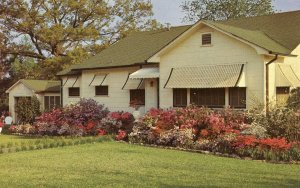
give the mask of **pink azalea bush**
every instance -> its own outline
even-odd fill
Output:
[[[250,121],[246,113],[235,111],[231,109],[227,109],[219,111],[215,111],[205,108],[193,106],[185,108],[165,110],[159,109],[152,109],[138,122],[134,125],[132,133],[128,136],[131,142],[187,148],[232,154],[238,155],[242,157],[251,157],[255,159],[262,159],[278,161],[282,161],[300,160],[300,148],[298,144],[290,141],[283,137],[267,137],[267,134],[256,134],[255,130],[266,131],[265,129],[253,129]]]
[[[95,101],[91,99],[81,99],[78,103],[64,107],[66,108],[54,109],[52,111],[43,113],[41,116],[37,118],[37,122],[35,124],[38,134],[45,135],[74,135],[78,136],[87,135],[94,135],[117,134],[121,130],[130,133],[133,126],[134,119],[131,113],[125,112],[109,112],[104,106],[99,104]]]

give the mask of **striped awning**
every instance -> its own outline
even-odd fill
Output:
[[[101,86],[104,82],[107,76],[107,74],[95,74],[89,85],[90,86]]]
[[[300,67],[295,65],[283,64],[276,64],[276,73],[275,78],[276,86],[279,87],[300,87]]]
[[[165,85],[165,88],[221,88],[241,86],[245,87],[245,79],[240,78],[245,77],[244,64],[225,64],[223,65],[205,65],[194,67],[185,67],[173,68],[170,73],[169,78]]]
[[[122,89],[126,90],[141,89],[145,88],[144,79],[130,79],[129,76],[130,78],[130,74],[128,74],[128,76],[122,88]]]
[[[159,78],[159,68],[142,68],[131,74],[130,74],[129,78],[132,79],[137,79],[154,78]]]
[[[66,81],[63,83],[63,87],[80,87],[80,85],[78,79],[80,77],[77,76],[75,77],[67,77]]]

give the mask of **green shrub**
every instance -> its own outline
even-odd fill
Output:
[[[10,129],[10,125],[5,125],[2,127],[2,130],[1,134],[10,134],[9,127]]]
[[[270,108],[270,109],[267,114],[265,111],[250,111],[248,115],[252,120],[255,125],[264,127],[266,130],[266,134],[270,136],[271,137],[284,137],[288,139],[290,141],[300,141],[300,117],[296,114],[294,110],[286,107],[281,107],[275,106]]]
[[[300,88],[296,88],[298,89],[294,89],[292,90],[290,95],[287,101],[287,107],[292,109],[295,110],[300,110]]]
[[[21,97],[18,101],[18,105],[16,105],[16,113],[17,113],[21,123],[33,123],[35,120],[35,116],[36,118],[39,114],[40,116],[40,103],[36,96],[34,96],[29,98],[27,97]]]

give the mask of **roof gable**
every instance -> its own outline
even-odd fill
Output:
[[[72,74],[76,71],[84,69],[111,68],[126,66],[134,66],[146,63],[149,59],[152,62],[154,56],[178,40],[183,35],[187,34],[197,27],[197,25],[204,24],[219,30],[254,47],[259,47],[265,53],[272,53],[284,55],[288,55],[300,44],[300,32],[299,28],[300,22],[300,11],[296,11],[292,12],[280,13],[271,15],[245,18],[214,22],[210,21],[200,21],[191,26],[186,26],[174,27],[169,30],[165,29],[163,30],[140,32],[134,33],[118,42],[81,64],[71,66],[70,68],[60,72],[58,75],[65,75]]]
[[[11,91],[14,87],[20,83],[21,83],[31,90],[37,93],[42,92],[60,92],[60,85],[61,85],[60,81],[44,80],[31,80],[21,79],[12,86],[5,92],[7,93]]]
[[[286,12],[269,15],[253,17],[236,19],[232,19],[225,21],[220,21],[219,23],[225,24],[229,26],[233,26],[248,30],[258,30],[264,33],[272,39],[291,51],[297,47],[300,42],[300,28],[299,30],[300,22],[300,10],[296,11]]]

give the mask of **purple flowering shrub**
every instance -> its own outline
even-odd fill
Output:
[[[97,103],[94,99],[81,99],[79,102],[73,105],[69,105],[64,108],[60,109],[55,109],[49,112],[46,112],[37,118],[36,126],[39,134],[44,135],[75,135],[79,136],[86,135],[94,135],[95,133],[90,130],[90,122],[100,122],[103,118],[107,116],[109,112],[107,108],[102,105]]]

